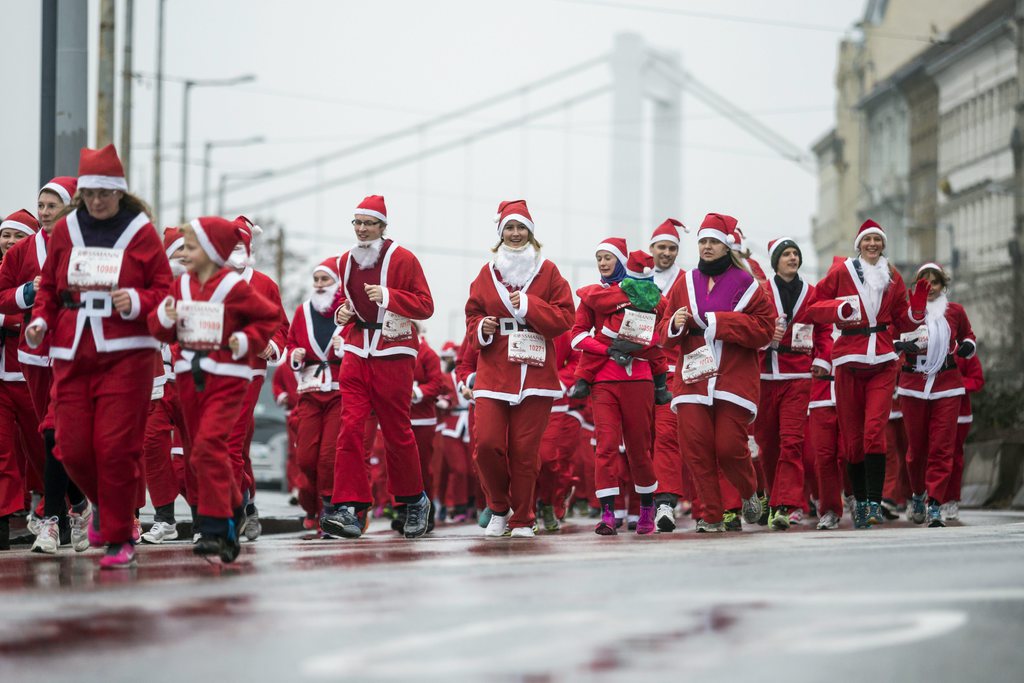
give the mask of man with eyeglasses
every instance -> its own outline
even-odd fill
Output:
[[[407,539],[425,535],[430,511],[430,498],[425,494],[415,437],[411,426],[410,409],[415,363],[420,342],[414,321],[426,319],[433,314],[433,300],[419,261],[412,253],[384,236],[388,221],[384,198],[376,195],[366,197],[356,208],[353,223],[357,244],[337,259],[342,280],[335,306],[335,322],[343,327],[344,355],[339,381],[342,403],[341,426],[338,437],[333,492],[329,501],[325,499],[321,527],[326,534],[357,539],[366,528],[366,513],[374,501],[363,446],[364,428],[372,410],[379,423],[385,444],[389,492],[406,511],[403,533]]]

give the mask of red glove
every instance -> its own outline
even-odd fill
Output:
[[[912,315],[917,319],[922,319],[925,313],[929,293],[931,286],[927,280],[922,279],[917,282],[913,291],[910,296],[910,307]]]

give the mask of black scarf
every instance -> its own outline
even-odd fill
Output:
[[[121,207],[115,215],[107,219],[99,220],[92,217],[84,207],[80,207],[76,213],[85,246],[94,247],[112,248],[127,226],[135,217],[137,213],[125,207]]]
[[[776,273],[774,280],[779,293],[783,311],[791,322],[792,321],[794,309],[802,291],[803,284],[798,275],[791,282],[787,282]]]
[[[698,264],[699,271],[706,276],[711,277],[716,277],[723,274],[732,264],[731,254],[727,253],[718,259],[710,261],[700,260]]]

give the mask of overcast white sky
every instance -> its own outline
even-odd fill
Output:
[[[803,149],[833,126],[836,46],[863,11],[864,0],[779,0],[600,2],[556,0],[485,2],[478,0],[409,0],[277,2],[266,0],[167,0],[165,75],[197,79],[256,74],[255,83],[229,88],[195,88],[191,101],[190,190],[201,192],[203,142],[262,135],[265,145],[215,149],[211,174],[214,195],[220,174],[276,169],[398,129],[519,86],[609,52],[617,32],[636,32],[656,50],[678,52],[685,69]],[[365,170],[466,135],[611,82],[604,64],[571,79],[412,137],[229,195],[228,207],[286,226],[289,245],[302,259],[289,265],[290,277],[305,279],[308,265],[351,244],[351,209],[367,193],[383,194],[388,204],[392,238],[420,252],[438,309],[427,330],[433,344],[461,334],[461,316],[468,285],[494,245],[494,211],[500,199],[527,198],[547,257],[558,263],[574,287],[594,281],[593,246],[607,235],[627,236],[633,249],[662,219],[640,205],[633,225],[611,225],[608,218],[609,160],[613,129],[610,97],[605,96],[418,162],[359,176]],[[689,95],[684,99],[683,176],[675,217],[695,227],[709,210],[736,215],[758,255],[770,239],[786,234],[802,241],[810,255],[809,228],[816,201],[816,179]],[[8,27],[0,79],[4,99],[0,177],[0,213],[34,207],[37,187],[39,72],[39,3],[2,1],[0,23]],[[153,81],[146,78],[135,83],[131,185],[143,198],[152,199]],[[163,224],[177,222],[178,204],[182,85],[169,81],[164,92]],[[135,70],[148,75],[155,70],[155,0],[135,0]],[[291,191],[352,174],[357,179],[296,200],[273,200]],[[693,235],[683,239],[684,265],[696,263]],[[90,0],[92,45],[98,23],[98,0]],[[194,201],[188,215],[198,215],[202,207]]]

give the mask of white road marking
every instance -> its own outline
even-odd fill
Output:
[[[964,626],[968,621],[966,613],[957,611],[924,611],[907,614],[894,615],[891,619],[874,614],[852,620],[844,620],[844,625],[853,631],[860,631],[853,633],[827,631],[834,622],[825,625],[808,623],[802,630],[806,631],[805,638],[790,633],[790,651],[805,654],[843,654],[865,650],[902,645],[944,635]],[[892,624],[886,628],[880,628],[878,623]]]

